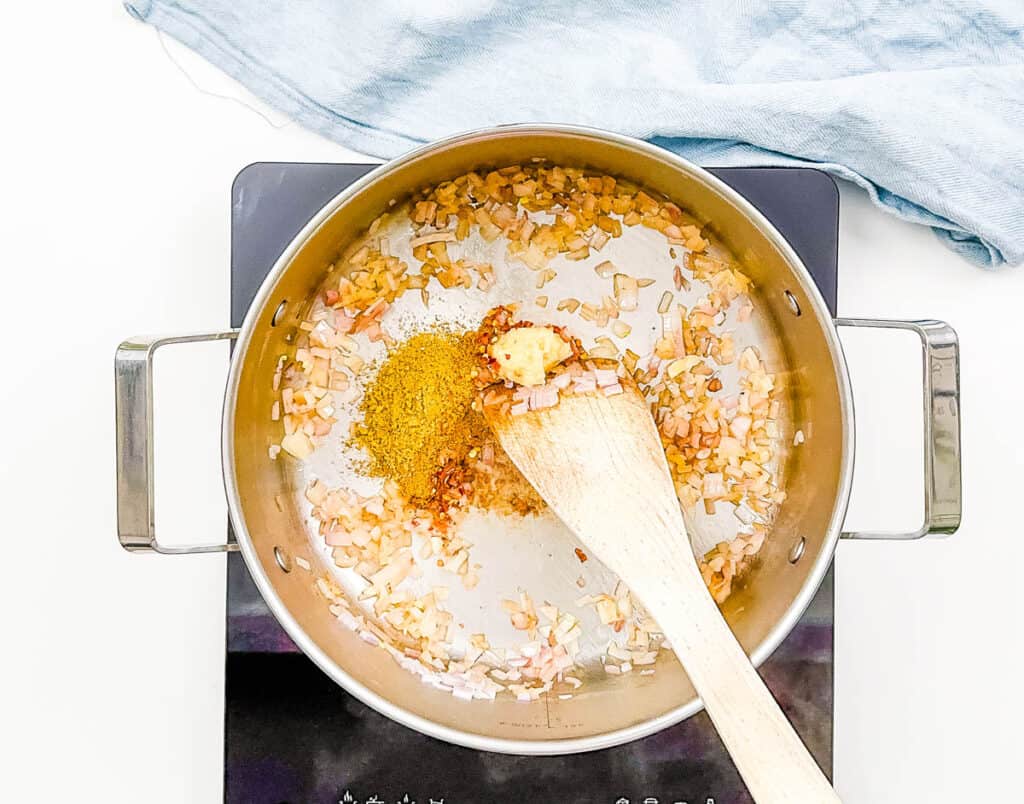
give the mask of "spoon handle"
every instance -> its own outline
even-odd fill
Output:
[[[642,598],[649,611],[660,624],[695,687],[751,794],[758,804],[827,804],[840,799],[752,665],[713,601],[692,558],[681,554],[675,565],[680,571],[661,575],[662,582],[647,588]]]

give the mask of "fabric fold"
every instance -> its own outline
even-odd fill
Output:
[[[594,126],[648,139],[698,163],[709,165],[800,165],[817,167],[863,187],[878,206],[904,219],[932,227],[947,245],[982,267],[1024,263],[1024,6],[1011,0],[813,2],[809,0],[767,3],[657,0],[528,0],[508,5],[485,0],[351,2],[346,0],[134,0],[125,4],[130,13],[185,43],[295,121],[355,150],[386,159],[425,142],[462,131],[508,122],[560,122]]]

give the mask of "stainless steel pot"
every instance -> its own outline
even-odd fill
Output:
[[[784,485],[788,495],[771,534],[745,580],[721,609],[755,665],[764,660],[788,634],[822,581],[839,538],[908,539],[957,530],[961,513],[958,344],[952,328],[938,321],[833,320],[805,267],[786,241],[752,205],[708,172],[652,145],[612,134],[575,127],[530,125],[475,132],[427,146],[376,169],[330,201],[293,240],[269,273],[239,331],[134,339],[121,343],[116,358],[118,533],[126,550],[185,553],[239,550],[267,604],[297,645],[340,685],[378,711],[431,736],[480,749],[525,754],[567,753],[608,747],[655,732],[698,711],[701,705],[679,664],[667,656],[653,676],[593,677],[571,700],[525,703],[509,700],[464,702],[423,684],[386,655],[341,626],[314,589],[308,573],[293,571],[292,555],[309,553],[305,514],[297,503],[305,480],[287,461],[269,462],[266,448],[280,436],[269,416],[276,359],[288,346],[301,312],[322,281],[325,266],[393,200],[419,188],[483,166],[499,166],[543,156],[557,163],[582,165],[635,181],[672,199],[706,222],[734,254],[757,285],[757,305],[767,314],[772,370],[786,379],[790,425],[814,435],[784,458]],[[854,416],[847,368],[836,330],[837,325],[907,329],[921,337],[924,362],[925,518],[914,533],[842,533],[850,491],[854,454]],[[152,356],[157,349],[175,342],[236,338],[224,399],[222,457],[227,502],[237,543],[171,547],[158,543],[154,528],[152,413]]]

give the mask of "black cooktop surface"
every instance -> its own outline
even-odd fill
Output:
[[[263,603],[239,555],[230,554],[228,564],[225,754],[225,800],[242,804],[541,804],[734,804],[751,801],[704,712],[655,735],[612,749],[561,757],[524,757],[493,754],[449,745],[396,724],[347,694],[297,650]],[[231,319],[239,326],[261,282],[294,235],[334,195],[374,166],[366,165],[282,163],[257,163],[242,170],[232,188]],[[820,171],[798,168],[725,168],[711,171],[744,195],[772,221],[806,263],[834,315],[837,284],[838,193],[832,180]],[[821,766],[830,772],[832,764],[833,669],[833,579],[831,571],[801,621],[760,672]]]

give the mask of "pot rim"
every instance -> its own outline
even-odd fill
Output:
[[[847,364],[831,315],[808,269],[781,233],[741,194],[701,167],[661,147],[634,138],[590,127],[557,124],[525,123],[472,130],[421,146],[381,165],[342,190],[321,208],[287,245],[263,281],[241,325],[229,367],[222,412],[222,473],[231,524],[246,566],[263,599],[291,639],[325,673],[356,698],[387,717],[424,734],[472,749],[523,755],[561,755],[608,748],[648,736],[692,716],[704,707],[699,697],[657,717],[603,734],[568,739],[540,740],[498,738],[451,728],[408,711],[357,681],[329,658],[299,625],[281,601],[257,556],[239,506],[239,495],[234,465],[234,416],[243,359],[250,344],[255,323],[283,272],[316,230],[341,207],[370,184],[437,149],[499,135],[566,135],[599,140],[664,162],[706,184],[740,210],[765,235],[793,269],[819,321],[837,372],[843,449],[837,498],[822,548],[799,594],[762,642],[748,655],[756,668],[772,654],[790,632],[811,601],[829,569],[849,503],[852,484],[855,447],[853,402]]]

